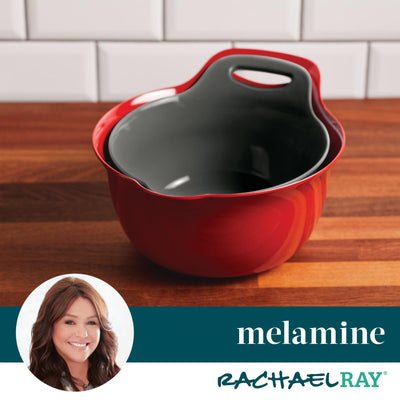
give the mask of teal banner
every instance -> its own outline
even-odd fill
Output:
[[[131,308],[135,329],[134,345],[129,361],[134,362],[171,362],[175,361],[186,362],[400,362],[400,308],[354,307],[203,307],[196,308],[185,307],[174,308]]]
[[[394,307],[206,307],[130,307],[134,325],[134,343],[128,362],[400,362],[400,307]],[[0,362],[21,362],[16,342],[15,329],[19,311],[19,307],[0,307],[0,317],[3,323],[0,341]]]
[[[16,339],[16,325],[20,307],[0,307],[0,318],[2,322],[2,328],[0,332],[0,362],[22,362],[17,346]]]

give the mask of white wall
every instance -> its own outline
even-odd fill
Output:
[[[120,101],[149,90],[172,86],[185,82],[216,52],[230,47],[246,47],[275,50],[299,55],[313,60],[320,67],[322,79],[322,94],[324,98],[353,98],[400,97],[400,0],[0,0],[0,101]]]

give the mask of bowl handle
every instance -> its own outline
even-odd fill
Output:
[[[209,64],[199,78],[188,91],[188,95],[198,98],[208,98],[208,102],[214,99],[223,97],[232,101],[245,101],[252,99],[257,102],[267,102],[273,104],[277,108],[289,109],[291,113],[295,110],[309,114],[312,110],[312,102],[311,98],[312,86],[312,80],[310,75],[306,69],[299,64],[286,60],[267,56],[242,54],[234,54],[220,58]],[[250,70],[259,71],[288,76],[291,81],[282,85],[257,85],[245,83],[245,80],[235,78],[233,73],[238,70]]]

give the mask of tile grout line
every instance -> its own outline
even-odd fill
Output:
[[[29,28],[28,7],[28,3],[27,5],[28,0],[24,0],[23,4],[24,6],[24,19],[25,24],[24,25],[25,29],[25,33],[26,39],[24,40],[28,41],[29,39]]]
[[[305,7],[304,6],[304,0],[300,0],[300,13],[299,30],[299,38],[298,42],[303,42],[303,26],[304,16],[305,10],[304,12]]]
[[[366,64],[366,68],[365,75],[366,73],[365,80],[365,85],[364,98],[366,99],[368,98],[369,90],[369,78],[370,72],[371,52],[371,42],[370,40],[366,42],[367,44],[367,49]]]
[[[96,94],[97,102],[100,102],[101,100],[100,85],[100,66],[99,47],[99,43],[96,39],[96,41],[94,41],[95,49],[95,57],[96,77]]]
[[[161,41],[165,42],[166,40],[166,0],[162,0],[161,6],[162,8],[162,21],[161,19],[162,27],[162,37]]]
[[[297,44],[301,43],[308,44],[320,44],[324,43],[329,44],[363,43],[370,43],[374,42],[381,43],[400,43],[400,39],[330,39],[319,39],[305,40],[275,39],[271,40],[261,39],[237,39],[173,39],[165,40],[166,43],[191,43],[195,44],[200,43],[209,43],[234,42],[239,43],[243,42],[262,43],[290,43]],[[109,43],[156,43],[161,41],[158,39],[109,39],[104,38],[98,39],[82,38],[84,39],[68,38],[29,38],[29,40],[23,40],[16,38],[0,38],[0,42],[80,42],[86,42],[96,40]]]

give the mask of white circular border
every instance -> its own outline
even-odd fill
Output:
[[[38,312],[47,291],[58,281],[66,277],[76,277],[84,280],[94,287],[106,302],[109,314],[109,319],[113,332],[116,334],[118,342],[118,351],[116,359],[118,366],[121,367],[127,361],[132,349],[134,334],[134,328],[131,314],[128,306],[120,294],[111,286],[107,283],[99,279],[89,275],[74,273],[54,277],[43,283],[31,292],[25,301],[19,313],[16,325],[16,339],[19,352],[24,363],[29,367],[30,359],[31,333],[32,327],[36,320]]]

